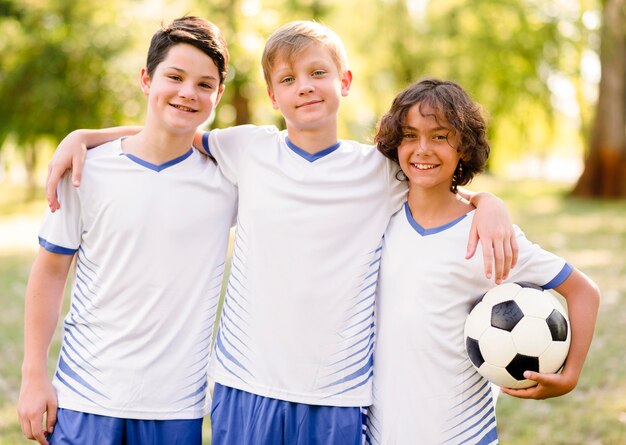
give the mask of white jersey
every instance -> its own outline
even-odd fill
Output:
[[[372,402],[372,359],[374,336],[374,295],[381,252],[382,236],[391,216],[405,199],[406,187],[394,177],[399,169],[372,147],[348,141],[342,141],[314,155],[307,154],[287,140],[285,132],[269,126],[258,127],[248,125],[222,130],[213,130],[204,136],[204,142],[226,176],[239,187],[239,209],[231,271],[213,360],[215,382],[262,396],[302,403],[335,406],[366,406]]]
[[[70,309],[64,321],[62,346],[54,381],[60,407],[90,413],[115,417],[142,419],[190,419],[206,416],[210,405],[207,389],[208,363],[214,323],[224,270],[229,230],[235,219],[236,189],[219,171],[213,161],[193,149],[170,162],[157,166],[122,152],[120,139],[89,150],[80,189],[72,187],[69,176],[64,177],[59,190],[61,209],[47,215],[40,232],[40,244],[49,251],[64,254],[78,253]]]
[[[416,223],[406,205],[393,216],[385,235],[377,298],[377,339],[374,372],[374,403],[368,414],[368,433],[372,444],[398,445],[471,444],[497,444],[496,420],[491,385],[474,370],[465,351],[463,333],[465,320],[471,309],[494,283],[484,276],[482,252],[478,251],[470,261],[465,259],[466,244],[475,211],[441,227],[425,230]],[[515,227],[519,251],[519,262],[511,271],[508,281],[534,282],[547,288],[559,286],[573,269],[562,259],[529,242],[519,228]]]

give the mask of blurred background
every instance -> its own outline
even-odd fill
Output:
[[[476,179],[470,188],[491,191],[504,199],[514,219],[534,241],[564,257],[591,276],[602,287],[603,299],[596,337],[579,387],[571,394],[555,400],[536,402],[501,397],[497,406],[502,444],[626,444],[626,376],[623,352],[626,347],[626,261],[626,66],[626,0],[232,0],[196,1],[134,0],[0,0],[0,308],[0,444],[23,443],[15,410],[19,390],[23,294],[34,253],[39,222],[45,208],[43,189],[47,163],[58,141],[73,129],[142,123],[146,104],[138,83],[151,35],[160,25],[183,15],[200,15],[219,25],[229,43],[231,66],[224,96],[209,126],[218,127],[247,123],[284,125],[279,114],[270,107],[259,61],[265,40],[273,30],[290,20],[313,19],[328,25],[338,33],[346,45],[354,78],[350,95],[343,100],[340,116],[340,138],[370,142],[377,120],[400,90],[425,76],[456,80],[484,107],[489,119],[489,137],[493,146],[488,172]]]

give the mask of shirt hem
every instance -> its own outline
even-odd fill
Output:
[[[210,411],[208,405],[201,410],[196,409],[173,412],[132,411],[121,409],[100,407],[82,403],[78,403],[75,401],[59,400],[59,408],[67,409],[80,412],[110,417],[129,419],[146,420],[186,420],[197,419],[205,417]]]
[[[250,385],[235,379],[228,378],[228,376],[219,375],[216,373],[213,380],[221,385],[240,390],[264,397],[290,402],[322,406],[351,407],[366,407],[372,405],[373,401],[373,397],[361,396],[354,397],[336,396],[322,396],[318,394],[310,394],[294,393],[281,389]]]

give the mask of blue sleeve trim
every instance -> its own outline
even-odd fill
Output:
[[[207,155],[212,156],[209,146],[209,136],[210,132],[206,131],[207,132],[203,132],[202,137],[202,145]]]
[[[46,240],[40,237],[39,238],[39,243],[41,247],[48,251],[52,253],[64,255],[74,255],[78,249],[71,249],[63,247],[50,243]]]
[[[566,262],[562,269],[551,281],[541,287],[547,289],[553,289],[563,283],[569,276],[573,271],[573,266]]]

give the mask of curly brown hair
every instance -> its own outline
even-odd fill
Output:
[[[397,149],[403,138],[403,126],[409,109],[415,105],[420,106],[420,112],[425,105],[435,111],[435,118],[444,117],[459,136],[459,145],[457,149],[461,159],[455,171],[451,187],[451,192],[456,193],[458,186],[469,184],[474,176],[484,170],[490,150],[490,146],[486,137],[486,123],[481,111],[481,107],[471,99],[465,90],[455,82],[435,79],[424,79],[413,84],[397,95],[388,112],[383,115],[378,124],[374,141],[379,151],[388,158],[399,164]],[[406,180],[403,175],[397,179]]]

